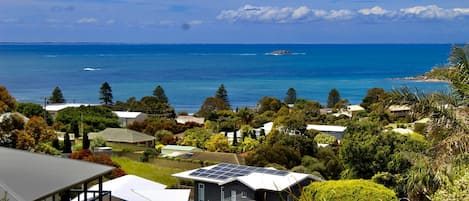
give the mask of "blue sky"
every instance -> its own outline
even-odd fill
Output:
[[[234,0],[0,0],[0,42],[112,42],[135,43],[465,43],[469,41],[469,0],[352,0],[258,0],[254,1]]]

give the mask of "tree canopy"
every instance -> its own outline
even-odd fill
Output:
[[[229,108],[230,110],[231,106],[228,98],[228,94],[226,89],[225,88],[224,84],[221,84],[217,90],[215,96],[215,98],[221,99],[226,105],[228,110]]]
[[[111,86],[107,83],[109,82],[104,82],[101,86],[99,92],[100,95],[99,98],[103,104],[108,105],[112,105],[113,103],[113,98]]]
[[[286,97],[284,99],[285,104],[293,104],[295,103],[297,99],[296,90],[293,88],[289,88],[286,94]]]
[[[153,90],[153,96],[156,97],[156,101],[159,102],[164,103],[168,103],[168,99],[163,88],[159,85]]]
[[[339,91],[336,89],[334,88],[330,90],[327,101],[327,107],[330,108],[334,108],[337,103],[341,100],[341,97]]]
[[[10,94],[6,88],[7,87],[1,86],[0,87],[0,114],[7,112],[10,112],[14,110],[16,106],[16,101],[14,97],[10,95]]]
[[[61,90],[58,86],[56,86],[53,91],[51,97],[50,95],[49,102],[52,104],[60,103],[64,103],[67,101],[64,98],[64,97]]]

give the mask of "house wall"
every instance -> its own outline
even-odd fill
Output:
[[[204,195],[205,199],[203,201],[222,201],[221,196],[222,198],[221,191],[223,187],[224,196],[223,194],[224,201],[231,201],[232,195],[231,196],[232,191],[236,191],[236,201],[255,201],[255,192],[243,184],[237,181],[233,182],[220,186],[217,184],[210,183],[198,181],[195,181],[194,190],[194,201],[201,201],[198,196],[199,196],[199,184],[201,183],[205,185],[205,190]],[[243,191],[246,196],[243,198]]]

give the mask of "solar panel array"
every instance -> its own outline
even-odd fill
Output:
[[[210,169],[199,169],[189,174],[192,176],[196,176],[219,180],[223,180],[234,177],[244,176],[254,172],[275,175],[280,176],[284,176],[288,174],[288,171],[269,169],[260,167],[256,167],[240,165],[223,163],[221,163]]]

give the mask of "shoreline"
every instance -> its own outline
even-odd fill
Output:
[[[421,76],[404,77],[402,78],[391,78],[391,80],[403,80],[410,81],[421,82],[438,83],[449,83],[451,82],[447,80],[443,80],[435,78],[431,78],[427,76],[423,75],[419,75]]]

